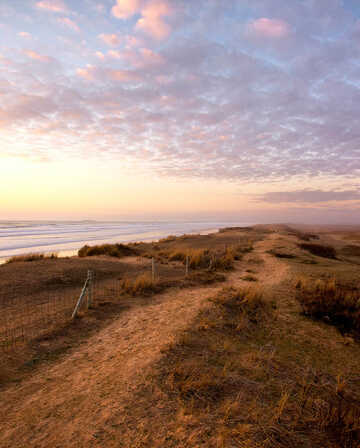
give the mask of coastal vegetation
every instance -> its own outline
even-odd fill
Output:
[[[40,430],[25,416],[34,414],[48,425],[51,443],[64,439],[58,425],[58,411],[75,426],[69,433],[66,446],[85,446],[90,436],[104,446],[174,447],[185,448],[190,446],[260,448],[358,448],[360,441],[360,283],[358,234],[334,234],[327,231],[316,233],[316,249],[299,247],[299,234],[287,226],[255,226],[247,230],[229,229],[209,235],[172,236],[156,242],[102,245],[82,248],[81,257],[57,258],[46,264],[41,257],[30,263],[9,263],[0,267],[1,304],[0,341],[16,333],[15,347],[2,345],[0,379],[4,404],[9,393],[20,411],[3,410],[2,419],[15,427],[11,440],[14,446],[26,446],[33,436],[40,437]],[[82,289],[88,270],[95,272],[91,307],[79,309],[78,318],[70,321],[70,315]],[[8,446],[9,433],[1,432],[0,443]],[[36,393],[39,399],[33,400],[33,379],[39,383]],[[96,422],[94,429],[84,430],[89,420]],[[43,330],[48,311],[51,325]]]
[[[42,260],[56,260],[58,257],[57,253],[43,254],[45,253],[28,253],[30,254],[20,255],[14,256],[8,259],[5,263],[8,264],[22,262],[30,262]]]

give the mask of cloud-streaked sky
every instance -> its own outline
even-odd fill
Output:
[[[357,0],[96,0],[0,0],[0,219],[19,217],[163,217],[245,217],[256,221],[287,220],[353,222],[360,219],[360,4]]]

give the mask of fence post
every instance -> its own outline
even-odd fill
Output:
[[[93,303],[93,281],[94,277],[93,272],[92,270],[88,270],[88,277],[89,281],[88,286],[87,307],[87,308],[91,308],[91,307]]]
[[[74,319],[76,316],[81,305],[86,292],[88,287],[89,281],[89,277],[87,277],[79,298],[74,309],[71,319]]]
[[[152,258],[152,282],[156,281],[155,280],[155,261],[153,256]]]
[[[185,276],[187,277],[189,273],[189,256],[186,256],[186,260],[185,271]]]

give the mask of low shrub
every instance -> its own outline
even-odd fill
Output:
[[[15,256],[12,257],[4,263],[9,264],[17,262],[29,262],[47,259],[53,260],[58,258],[58,257],[57,253],[44,254],[42,253],[30,253],[30,254]]]
[[[78,254],[79,257],[85,257],[101,255],[105,255],[119,258],[136,254],[135,249],[123,244],[106,244],[100,245],[90,246],[86,245],[79,249]]]
[[[318,256],[326,258],[335,259],[336,257],[336,251],[334,247],[327,245],[308,243],[303,243],[298,245],[300,248],[306,250],[312,254]]]
[[[225,270],[225,271],[233,269],[234,261],[235,259],[239,259],[237,254],[234,248],[231,247],[226,249],[225,254],[221,255],[216,255],[212,257],[210,265],[211,269],[220,270]]]
[[[277,258],[281,258],[292,259],[297,257],[293,254],[286,253],[277,251],[273,249],[266,252],[276,257]]]
[[[323,320],[336,326],[343,332],[353,332],[360,335],[360,291],[347,288],[338,284],[335,279],[311,281],[302,279],[297,282],[297,297],[302,307],[303,313],[314,318]]]
[[[166,237],[159,240],[159,243],[166,243],[175,241],[177,237],[173,235],[170,235]]]
[[[343,247],[340,253],[346,256],[351,256],[360,257],[360,246],[358,245],[348,245],[344,247]]]
[[[160,291],[160,286],[157,281],[153,281],[151,273],[146,272],[138,276],[133,280],[127,279],[123,279],[120,284],[120,287],[122,291],[133,296],[140,295],[147,295],[155,293]]]
[[[259,280],[255,277],[251,275],[247,275],[243,277],[242,280],[251,282],[255,282]]]
[[[211,301],[217,306],[228,311],[233,310],[240,314],[245,315],[249,318],[252,323],[257,322],[262,317],[269,314],[271,310],[271,304],[263,298],[262,293],[257,289],[237,289],[233,287],[226,287]]]
[[[184,263],[186,262],[186,258],[189,257],[189,267],[192,269],[197,269],[209,267],[210,259],[209,250],[203,249],[177,249],[167,254],[169,261],[180,261]]]

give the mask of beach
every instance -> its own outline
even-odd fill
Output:
[[[0,264],[10,257],[30,253],[56,253],[60,256],[68,256],[75,255],[80,247],[86,244],[125,243],[137,241],[155,241],[169,235],[174,235],[215,232],[220,228],[230,226],[246,226],[250,223],[243,222],[209,221],[129,221],[0,221]]]

